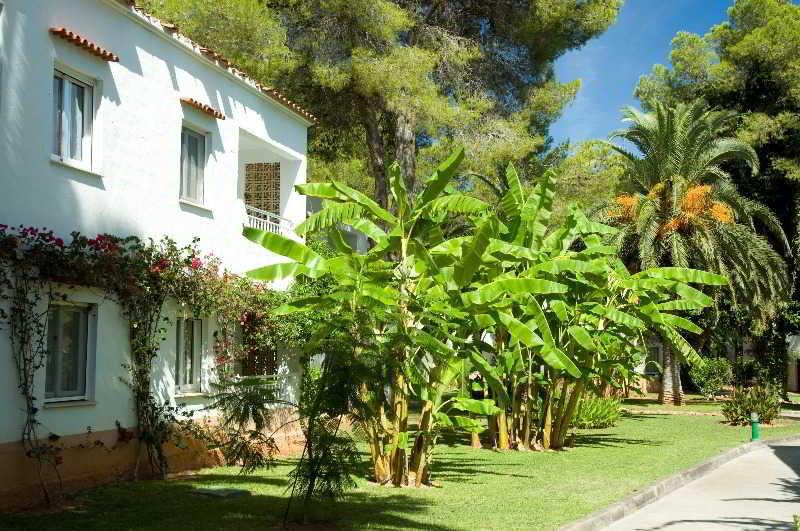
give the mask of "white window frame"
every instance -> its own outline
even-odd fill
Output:
[[[45,373],[44,387],[45,391],[45,403],[84,401],[91,401],[94,389],[96,328],[97,308],[95,304],[78,303],[64,301],[51,304],[49,311],[62,312],[65,308],[78,309],[81,313],[84,319],[79,329],[79,343],[82,351],[79,363],[79,373],[83,378],[83,394],[66,395],[59,393],[60,381],[56,376],[56,391],[48,397],[47,384],[47,362],[44,367]],[[61,360],[59,355],[56,359],[56,373],[60,372],[59,368]],[[62,350],[60,346],[63,339],[59,330],[58,342],[59,346],[58,351]],[[48,344],[51,332],[47,330]],[[48,350],[48,361],[51,354]],[[48,311],[48,327],[50,318]]]
[[[197,393],[201,391],[202,362],[203,358],[205,324],[204,319],[179,315],[176,321],[176,348],[175,367],[175,386],[177,394],[193,393]],[[184,330],[187,322],[191,322],[193,327],[191,361],[191,374],[189,379],[189,383],[184,383],[185,368],[182,366],[183,356],[186,347]],[[199,326],[199,332],[196,330]]]
[[[70,71],[57,65],[53,71],[51,90],[55,91],[54,80],[58,77],[62,82],[61,106],[60,111],[55,105],[56,94],[53,92],[53,125],[51,155],[54,159],[86,170],[91,171],[93,154],[92,149],[93,128],[95,120],[95,94],[97,90],[96,84],[91,80]],[[67,90],[71,83],[83,87],[84,91],[83,106],[83,136],[81,140],[81,149],[82,157],[78,159],[73,158],[69,152],[70,136],[69,127],[64,127],[67,122],[71,90]],[[60,131],[56,129],[55,116],[60,112],[59,121]],[[56,153],[55,144],[57,140],[60,153]]]
[[[205,173],[208,157],[209,146],[208,133],[201,130],[183,122],[181,130],[179,177],[179,200],[202,206],[205,205]],[[199,164],[198,169],[199,177],[196,186],[199,182],[200,188],[199,197],[193,197],[188,194],[183,192],[186,188],[188,193],[188,183],[184,183],[184,166],[187,162],[188,151],[186,148],[185,135],[194,136],[198,141],[198,145],[202,152],[198,154],[198,160]]]

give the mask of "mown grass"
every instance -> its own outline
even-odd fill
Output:
[[[685,394],[684,399],[684,404],[681,406],[676,406],[669,404],[659,404],[657,393],[650,393],[644,396],[627,398],[623,400],[622,405],[623,408],[634,411],[651,411],[655,412],[662,411],[679,413],[682,412],[689,412],[712,413],[721,415],[721,406],[729,398],[721,397],[713,401],[708,399],[701,395],[695,394]],[[782,408],[784,412],[800,411],[800,393],[788,393],[789,401],[783,403]]]
[[[552,529],[603,507],[660,478],[686,468],[748,440],[748,428],[726,426],[715,416],[635,415],[625,417],[615,428],[581,431],[575,449],[559,452],[500,452],[470,449],[463,438],[447,437],[437,450],[434,471],[439,488],[401,489],[378,487],[359,477],[358,486],[341,504],[322,503],[311,529],[324,528],[461,530],[466,529]],[[247,477],[238,476],[236,468],[216,468],[182,479],[125,483],[86,491],[75,497],[70,507],[59,511],[45,511],[0,515],[0,529],[49,530],[172,530],[267,529],[279,526],[286,506],[287,473],[291,463],[284,462],[276,468]],[[231,487],[246,489],[250,495],[236,498],[209,498],[198,494],[198,488]],[[800,422],[785,421],[780,426],[764,428],[765,438],[800,433]]]
[[[644,396],[628,398],[623,400],[623,408],[635,410],[647,410],[685,412],[720,413],[720,409],[724,399],[720,398],[715,401],[711,401],[700,395],[688,393],[684,395],[684,402],[682,406],[676,406],[669,404],[659,404],[657,393],[650,393]]]

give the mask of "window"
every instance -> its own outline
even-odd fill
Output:
[[[87,398],[88,336],[89,306],[58,305],[51,308],[48,315],[48,324],[45,399],[49,401],[82,400]]]
[[[203,203],[204,187],[205,145],[206,140],[204,135],[188,128],[184,127],[182,130],[181,143],[181,167],[180,198],[201,204]]]
[[[91,137],[93,106],[93,88],[88,84],[56,70],[53,77],[53,139],[52,154],[64,161],[68,161],[87,167],[91,165]]]
[[[200,392],[200,373],[202,342],[202,319],[180,318],[177,321],[177,349],[175,374],[176,378],[176,386],[179,391],[188,392]]]
[[[280,174],[280,163],[250,163],[245,165],[245,187],[244,194],[245,204],[277,215],[281,215],[280,206],[281,189]]]

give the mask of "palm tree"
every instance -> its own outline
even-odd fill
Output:
[[[724,167],[733,164],[745,164],[754,174],[758,172],[758,157],[750,145],[724,134],[737,118],[735,114],[708,109],[701,101],[670,107],[657,102],[652,105],[653,111],[647,113],[628,107],[622,111],[628,127],[612,134],[611,138],[620,138],[633,144],[639,153],[617,146],[612,147],[624,156],[630,193],[616,197],[614,203],[602,213],[605,220],[623,229],[618,236],[624,260],[633,269],[663,266],[693,267],[725,275],[730,279],[727,294],[733,307],[745,307],[753,321],[753,329],[762,329],[789,294],[789,283],[786,264],[767,238],[756,229],[766,229],[768,237],[779,243],[791,254],[788,241],[777,219],[768,208],[739,194]],[[681,404],[682,394],[678,360],[669,352],[665,351],[661,401]]]

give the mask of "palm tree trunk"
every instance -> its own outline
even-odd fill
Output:
[[[680,376],[680,365],[670,349],[666,348],[664,351],[664,355],[662,371],[662,381],[661,390],[659,396],[659,402],[662,404],[682,405],[683,399],[683,393]]]

